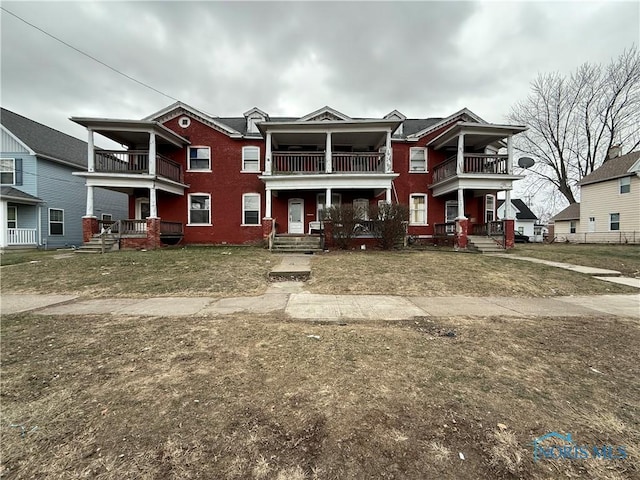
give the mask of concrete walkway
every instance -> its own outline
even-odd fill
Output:
[[[401,320],[415,317],[444,316],[490,316],[513,317],[549,316],[554,317],[610,315],[631,317],[640,319],[640,294],[533,298],[507,297],[413,297],[378,295],[322,295],[305,292],[303,282],[279,282],[270,287],[264,295],[218,299],[209,297],[159,297],[143,299],[125,298],[93,299],[81,299],[73,296],[4,294],[0,299],[0,311],[3,315],[30,311],[41,315],[102,315],[149,316],[215,316],[239,313],[265,314],[279,312],[295,319],[336,321],[341,320]]]

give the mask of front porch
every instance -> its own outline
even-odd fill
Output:
[[[41,213],[42,200],[12,187],[5,186],[0,193],[0,248],[37,248],[40,244],[41,234],[39,228]]]
[[[99,220],[89,217],[83,217],[83,224],[84,244],[78,249],[78,253],[104,253],[111,250],[124,249],[153,249],[158,247],[178,244],[184,238],[184,225],[180,222],[164,221],[158,218],[109,220]]]

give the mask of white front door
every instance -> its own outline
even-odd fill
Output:
[[[595,232],[596,232],[596,221],[595,217],[589,217],[588,232],[592,233]]]
[[[301,199],[290,199],[288,205],[288,233],[293,234],[304,234],[304,201]]]

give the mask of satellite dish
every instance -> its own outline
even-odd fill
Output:
[[[533,166],[535,163],[534,159],[533,159],[529,157],[520,157],[518,161],[518,166],[524,169],[527,169]]]

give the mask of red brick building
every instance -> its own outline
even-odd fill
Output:
[[[349,204],[360,207],[386,202],[406,204],[411,212],[407,232],[412,238],[427,242],[437,238],[454,237],[460,247],[466,247],[468,234],[501,236],[503,245],[509,246],[508,231],[514,229],[509,211],[504,222],[496,221],[497,191],[504,191],[508,205],[513,182],[521,177],[513,173],[512,136],[526,130],[524,126],[489,124],[466,108],[446,118],[408,119],[396,110],[381,118],[351,118],[327,106],[300,118],[272,117],[255,107],[240,117],[214,117],[178,102],[142,120],[125,120],[75,117],[70,119],[88,129],[88,170],[77,174],[87,179],[87,209],[83,222],[86,240],[109,225],[100,225],[93,212],[93,190],[99,187],[129,194],[129,218],[116,221],[112,228],[120,234],[122,246],[151,248],[180,240],[185,244],[247,244],[263,242],[269,234],[307,235],[321,229],[322,210],[330,205]],[[94,147],[94,133],[123,144],[123,150],[104,150]]]

